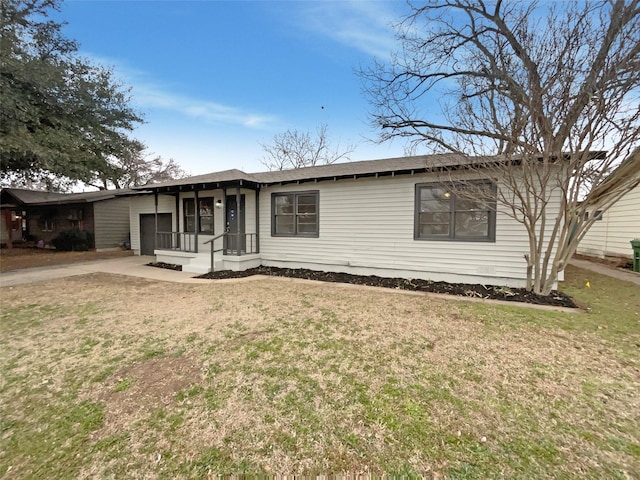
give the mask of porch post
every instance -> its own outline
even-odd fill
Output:
[[[195,207],[195,217],[194,221],[195,229],[194,239],[195,243],[195,253],[198,253],[198,234],[200,226],[199,223],[199,201],[198,190],[196,189],[194,193],[195,193],[195,201],[194,199]]]
[[[180,192],[176,193],[175,203],[176,219],[176,227],[175,229],[176,233],[176,248],[181,251],[181,247],[180,228],[180,195],[179,193]]]
[[[259,224],[260,226],[259,217],[259,198],[260,190],[258,186],[255,192],[255,224],[256,238],[256,242],[255,253],[260,253],[259,242]]]
[[[237,235],[236,246],[237,256],[241,256],[241,249],[243,237],[242,239],[241,235],[243,232],[241,230],[242,225],[240,220],[242,217],[243,212],[241,212],[241,191],[239,183],[236,189],[236,225]]]
[[[223,229],[223,233],[228,233],[227,214],[227,202],[226,187],[223,187],[222,190],[223,218],[222,217]],[[223,255],[227,255],[228,237],[225,235],[223,238]]]
[[[154,217],[155,223],[154,248],[154,253],[158,246],[158,195],[158,191],[154,189],[154,201],[155,219]]]

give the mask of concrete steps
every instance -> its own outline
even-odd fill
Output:
[[[164,251],[156,250],[156,261],[182,265],[182,271],[197,274],[201,274],[208,273],[211,268],[211,259],[209,253],[199,253]],[[236,255],[227,255],[223,256],[221,252],[215,254],[215,271],[227,270],[240,271],[259,266],[261,263],[261,258],[260,254]]]

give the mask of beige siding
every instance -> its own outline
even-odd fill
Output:
[[[154,195],[130,197],[129,215],[130,221],[131,247],[136,255],[140,255],[140,214],[151,214],[155,213]],[[172,213],[173,230],[175,231],[175,197],[167,195],[158,195],[158,213]]]
[[[95,245],[96,249],[103,249],[116,248],[129,238],[130,229],[129,208],[129,198],[116,198],[94,203],[94,219]]]
[[[414,240],[414,206],[415,184],[430,181],[427,175],[404,175],[394,177],[332,181],[273,187],[262,189],[260,201],[260,244],[263,263],[267,265],[284,266],[295,264],[329,270],[357,273],[373,273],[387,276],[394,275],[450,281],[506,283],[515,286],[524,285],[526,278],[526,263],[523,256],[528,252],[528,239],[522,225],[498,210],[496,222],[496,242],[474,242]],[[271,194],[277,192],[319,190],[319,238],[271,237]]]
[[[421,174],[348,180],[311,182],[265,187],[260,192],[260,256],[262,264],[276,266],[392,276],[472,283],[504,284],[514,286],[524,286],[526,281],[526,263],[523,256],[529,252],[528,238],[522,225],[510,217],[498,206],[495,242],[427,241],[414,239],[415,185],[432,181],[431,177]],[[271,232],[271,194],[277,192],[315,191],[319,191],[319,238],[287,237],[272,237]],[[154,213],[153,195],[131,199],[132,247],[139,254],[139,213]],[[176,225],[175,197],[160,195],[159,213],[173,213],[173,231],[183,230],[183,199],[195,196],[191,191],[179,195],[180,225]],[[246,233],[255,233],[255,196],[252,190],[241,190],[246,199]],[[225,227],[224,209],[214,209],[214,227],[216,236],[223,232]],[[213,197],[215,201],[224,199],[222,190],[199,192],[199,197]],[[200,252],[206,252],[210,247],[204,243],[211,235],[199,235]],[[550,224],[555,218],[557,212],[552,208],[547,212]],[[559,207],[559,190],[553,203]],[[236,194],[234,189],[228,189],[228,195]]]
[[[628,193],[606,212],[602,216],[602,220],[594,223],[579,245],[577,252],[581,254],[599,257],[610,256],[621,256],[632,257],[632,251],[630,241],[636,238],[640,238],[640,185]]]

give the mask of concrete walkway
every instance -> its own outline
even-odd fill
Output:
[[[612,277],[617,279],[631,282],[640,285],[640,273],[613,267],[597,262],[579,259],[570,259],[570,264],[579,268],[590,270],[594,272]]]
[[[177,271],[146,266],[146,264],[156,260],[154,256],[133,256],[121,258],[93,261],[57,266],[32,268],[0,273],[0,287],[30,283],[92,273],[109,273],[133,276],[156,280],[183,283],[210,283],[209,280],[193,278],[194,273]]]

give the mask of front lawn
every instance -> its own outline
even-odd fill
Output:
[[[90,261],[119,258],[133,255],[132,250],[119,250],[70,252],[60,251],[53,249],[16,247],[11,249],[3,248],[0,249],[0,272],[5,272],[23,269],[64,265]]]
[[[588,313],[565,313],[436,299],[414,294],[274,279],[200,285],[167,283],[105,274],[79,276],[45,283],[7,287],[1,289],[0,374],[0,478],[205,478],[220,474],[391,474],[437,478],[636,478],[640,469],[640,299],[638,286],[571,268],[563,287]]]

